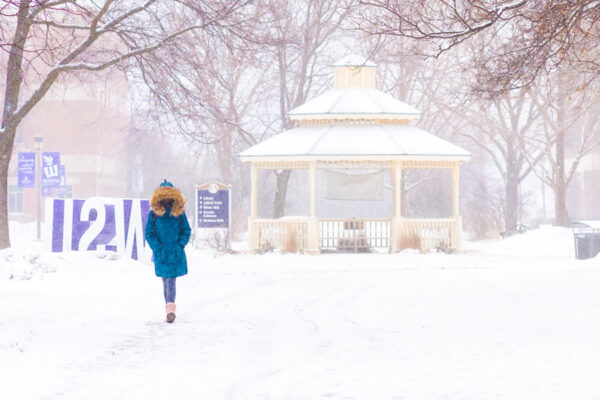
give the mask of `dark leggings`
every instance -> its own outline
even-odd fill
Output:
[[[173,303],[175,302],[176,292],[176,278],[162,278],[163,284],[165,302],[168,303]]]

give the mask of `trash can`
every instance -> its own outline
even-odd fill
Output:
[[[574,236],[575,254],[577,259],[586,259],[595,257],[600,251],[600,221],[596,220],[592,221],[573,221],[572,226]]]

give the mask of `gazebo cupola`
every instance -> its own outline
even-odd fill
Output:
[[[438,246],[459,247],[461,219],[458,212],[458,188],[459,166],[470,158],[470,152],[437,136],[411,125],[410,121],[420,118],[420,111],[376,89],[375,64],[361,57],[350,55],[334,64],[334,87],[288,112],[289,118],[298,122],[299,126],[281,133],[240,153],[240,160],[251,163],[251,213],[249,219],[249,237],[251,248],[256,249],[267,246],[280,247],[292,237],[300,249],[314,253],[326,248],[342,248],[348,243],[367,248],[381,246],[396,250],[406,247],[407,243],[416,241],[423,250]],[[351,220],[332,221],[325,216],[317,215],[316,204],[317,170],[388,170],[392,174],[394,211],[390,218],[383,221],[369,221],[357,215]],[[258,217],[258,173],[260,169],[305,169],[310,171],[310,214],[304,218],[267,219]],[[450,169],[452,179],[452,213],[448,218],[426,219],[406,219],[401,213],[402,169],[429,169],[433,168]],[[376,241],[372,236],[373,231],[379,231]],[[348,241],[349,236],[357,239]]]
[[[300,126],[341,122],[342,123],[381,123],[408,124],[410,120],[415,120],[420,117],[421,112],[410,106],[375,88],[375,78],[376,64],[357,56],[348,56],[334,64],[334,88],[298,107],[287,113],[290,119],[298,121]]]
[[[375,88],[376,84],[375,80],[376,64],[356,55],[350,55],[333,64],[334,70],[334,88],[337,89],[362,88]]]

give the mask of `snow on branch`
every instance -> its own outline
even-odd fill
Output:
[[[600,39],[600,32],[596,27],[600,18],[600,0],[536,1],[516,0],[509,1],[487,0],[359,0],[357,22],[358,28],[375,37],[398,36],[420,41],[415,50],[423,55],[437,57],[450,49],[469,41],[470,46],[465,57],[470,63],[473,70],[479,73],[477,80],[481,91],[495,95],[506,90],[530,86],[539,74],[557,70],[562,64],[599,77],[600,65],[597,55],[597,44]]]
[[[52,27],[61,29],[78,30],[84,30],[89,31],[91,26],[72,24],[62,24],[57,22],[44,20],[35,20],[34,19],[33,24],[38,25],[46,25]]]

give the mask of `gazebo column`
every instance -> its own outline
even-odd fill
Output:
[[[455,248],[459,248],[461,243],[461,218],[459,214],[459,163],[455,163],[451,168],[452,182],[452,217],[455,221],[452,231],[452,236],[451,238],[452,242],[451,247]]]
[[[259,249],[259,240],[258,227],[256,223],[256,219],[258,219],[258,174],[259,170],[255,163],[251,162],[251,198],[250,215],[248,219],[248,227],[250,248],[254,250]]]
[[[310,204],[310,217],[316,217],[316,186],[317,166],[315,161],[310,164],[310,197],[311,195]]]
[[[393,187],[393,192],[394,214],[391,223],[391,240],[390,247],[392,251],[396,251],[400,250],[401,237],[402,233],[402,166],[401,161],[393,161],[392,171]]]
[[[307,222],[307,236],[306,251],[310,254],[320,254],[319,222],[316,213],[316,190],[317,168],[317,161],[313,161],[309,163],[310,181],[310,215]]]

